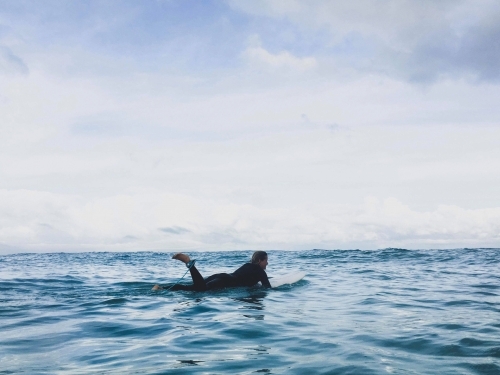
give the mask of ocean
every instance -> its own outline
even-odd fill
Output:
[[[341,250],[269,251],[268,277],[300,270],[308,273],[300,282],[274,289],[238,288],[208,292],[170,291],[150,291],[154,283],[173,284],[187,271],[183,264],[171,259],[172,253],[141,252],[127,253],[94,252],[82,253],[17,254],[0,256],[0,374],[363,374],[500,374],[500,249],[405,250],[400,248],[369,251]],[[191,257],[197,259],[197,267],[204,276],[222,272],[231,272],[250,259],[251,251],[228,252],[191,252]],[[179,282],[190,283],[189,273]]]

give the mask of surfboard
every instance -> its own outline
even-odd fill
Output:
[[[269,279],[272,288],[276,288],[283,285],[288,284],[292,284],[297,282],[301,280],[306,274],[305,272],[298,271],[294,271],[294,272],[283,275],[276,276]]]

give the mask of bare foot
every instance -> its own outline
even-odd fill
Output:
[[[161,290],[163,289],[160,285],[156,284],[152,289],[153,290]]]
[[[172,259],[176,259],[181,261],[185,263],[186,264],[190,262],[190,257],[187,255],[182,253],[178,253],[174,255],[173,255]]]

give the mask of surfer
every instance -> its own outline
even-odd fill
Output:
[[[181,253],[175,254],[172,258],[183,262],[188,267],[193,281],[192,285],[177,284],[169,289],[176,290],[204,291],[229,287],[249,287],[261,282],[263,287],[271,288],[271,286],[265,270],[268,263],[267,253],[264,251],[256,251],[253,255],[250,263],[246,263],[231,274],[223,273],[215,274],[204,279],[195,266],[196,259],[191,260],[188,255]],[[168,289],[156,284],[151,290],[157,290]]]

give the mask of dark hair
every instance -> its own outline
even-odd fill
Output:
[[[266,252],[264,251],[255,251],[253,255],[252,256],[251,263],[256,264],[257,264],[261,261],[266,259],[268,256]]]

